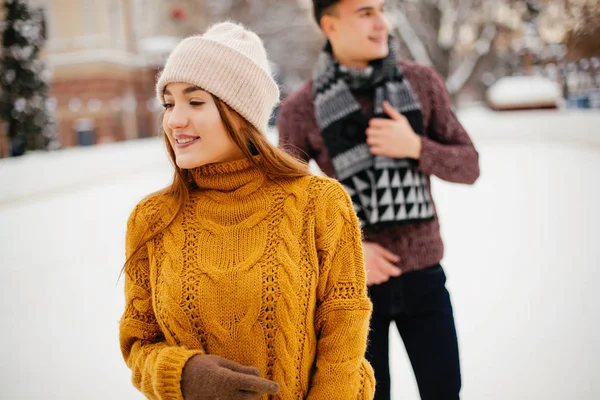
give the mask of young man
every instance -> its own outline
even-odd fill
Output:
[[[328,40],[315,66],[312,79],[283,102],[278,119],[278,127],[281,145],[305,160],[314,159],[324,173],[341,181],[350,195],[363,228],[365,261],[370,295],[374,305],[367,357],[374,368],[377,382],[376,399],[390,399],[390,382],[388,356],[388,332],[391,321],[395,322],[408,352],[423,400],[442,399],[458,399],[461,383],[457,339],[450,298],[445,285],[446,278],[440,263],[444,252],[438,220],[430,189],[430,176],[434,175],[449,182],[472,184],[479,177],[478,154],[469,137],[453,113],[451,102],[443,81],[431,68],[400,60],[383,13],[384,0],[313,0],[314,16]]]

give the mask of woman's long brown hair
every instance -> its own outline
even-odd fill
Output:
[[[266,136],[238,113],[221,100],[213,96],[217,108],[228,133],[234,142],[242,151],[245,157],[253,162],[255,166],[271,177],[285,179],[302,177],[310,174],[306,163],[297,159],[269,142]],[[145,231],[139,238],[133,251],[126,260],[121,271],[122,275],[134,255],[149,241],[169,226],[180,213],[189,199],[190,191],[193,186],[189,183],[192,181],[189,170],[179,168],[176,163],[175,155],[166,133],[163,132],[164,141],[171,162],[174,167],[174,175],[172,183],[167,187],[152,194],[149,196],[159,195],[175,207],[164,207],[163,210],[176,209],[166,218],[167,222],[155,229],[151,229],[161,217],[160,213],[155,214],[148,223]],[[261,156],[260,164],[253,156],[257,154]]]

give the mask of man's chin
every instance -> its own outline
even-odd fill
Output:
[[[388,41],[386,40],[379,42],[374,42],[369,40],[365,44],[364,48],[366,53],[367,51],[371,55],[376,56],[380,58],[387,56],[389,49]]]
[[[388,56],[389,52],[389,47],[387,43],[386,42],[385,46],[380,47],[382,48],[377,49],[378,54],[379,52],[380,58],[384,58]]]
[[[389,53],[389,49],[387,46],[384,48],[376,48],[371,50],[368,55],[368,60],[373,61],[387,57]]]

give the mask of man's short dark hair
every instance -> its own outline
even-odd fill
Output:
[[[323,15],[329,14],[334,6],[343,0],[313,0],[313,9],[314,17],[318,25],[320,26],[320,21]]]

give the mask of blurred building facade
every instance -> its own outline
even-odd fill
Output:
[[[41,6],[45,11],[47,27],[46,59],[51,72],[51,89],[61,147],[102,143],[154,135],[157,130],[156,119],[158,108],[154,99],[153,86],[156,69],[138,50],[136,31],[136,7],[141,7],[142,3],[128,0],[108,0],[104,1],[82,0],[36,0],[33,5]]]
[[[294,90],[311,68],[310,60],[316,56],[321,40],[317,29],[308,16],[310,4],[305,1],[273,2],[273,18],[263,18],[266,2],[192,0],[29,0],[30,6],[44,10],[47,27],[47,40],[44,55],[51,72],[51,96],[55,111],[60,147],[96,144],[156,135],[160,132],[159,119],[161,107],[155,98],[154,87],[156,75],[164,64],[166,57],[182,37],[202,32],[212,22],[226,18],[241,21],[259,33],[275,59],[275,69],[282,65],[290,73],[282,84],[283,92]],[[295,39],[298,43],[294,54],[290,57],[288,44]],[[290,17],[292,24],[285,20]]]

